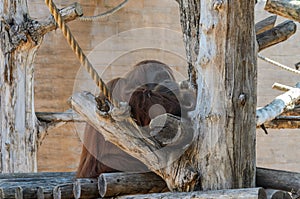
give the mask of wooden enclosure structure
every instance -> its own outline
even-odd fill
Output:
[[[63,198],[62,194],[73,194],[71,197],[77,196],[81,194],[81,189],[84,190],[86,185],[88,189],[92,188],[93,189],[92,193],[98,194],[95,190],[95,183],[97,180],[93,179],[87,180],[80,179],[75,182],[70,178],[66,180],[67,183],[59,185],[49,188],[43,186],[43,184],[34,191],[34,194],[41,194],[37,197],[45,197],[46,193],[51,193],[54,198]],[[210,193],[216,197],[228,194],[231,196],[238,196],[241,194],[244,196],[249,194],[249,198],[265,198],[266,194],[263,189],[259,188],[255,188],[247,190],[227,191],[219,192],[191,193],[186,193],[188,198],[193,193],[195,197],[198,194],[203,194],[208,196],[206,197],[211,197]],[[299,88],[290,88],[289,92],[277,99],[286,102],[280,108],[279,113],[284,112],[289,104],[293,104],[299,100]],[[6,197],[5,194],[11,195],[16,198],[22,198],[26,196],[28,190],[32,190],[32,186],[27,189],[24,185],[17,185],[15,186],[10,186],[8,190],[2,188],[1,193],[2,197]],[[275,32],[280,35],[275,35],[281,37],[281,34],[285,34],[289,35],[288,30],[290,30],[293,35],[295,28],[294,24],[286,23],[281,25],[283,28],[290,27],[281,32],[277,30],[282,28],[280,27],[275,27],[277,28]],[[264,45],[268,46],[270,43],[270,41],[266,42],[266,44],[258,40],[265,37],[258,37],[262,34],[267,32],[265,30],[263,33],[257,34],[259,49],[262,50]],[[267,120],[274,119],[277,115],[273,115],[272,111],[271,114],[267,113],[268,117],[265,117],[268,119],[262,119],[263,123]],[[299,179],[295,179],[295,180],[296,186],[293,185],[288,186],[287,191],[291,191],[290,188],[294,189],[296,187],[297,189],[297,184],[299,181]],[[158,196],[165,197],[169,197],[174,194],[173,198],[174,197],[179,197],[175,195],[176,193],[166,193]],[[15,180],[10,180],[9,177],[4,176],[2,182],[7,183]],[[263,118],[266,114],[261,113],[261,117],[259,110],[257,113],[259,119]],[[147,197],[156,197],[159,195],[154,195],[150,196],[135,196],[140,198]],[[285,100],[285,95],[292,96],[291,99]],[[288,176],[290,181],[291,175],[296,176],[300,174],[293,173]],[[28,177],[20,177],[15,176],[17,182],[19,178],[21,179],[26,178]],[[283,197],[289,197],[289,195],[283,192],[279,192],[285,196]],[[275,191],[270,191],[271,195],[277,193],[279,193]],[[52,184],[47,180],[43,182],[47,184]],[[11,189],[14,194],[8,194]],[[274,105],[278,106],[275,99]],[[263,113],[267,109],[261,109]],[[134,179],[140,179],[135,176]],[[262,183],[261,187],[262,186],[267,186]],[[280,186],[279,189],[285,189]],[[274,35],[274,31],[270,34]],[[277,38],[275,43],[279,41]],[[45,115],[41,114],[41,118]],[[59,183],[58,181],[53,183]],[[114,177],[110,179],[115,179]],[[130,194],[129,192],[125,194]],[[288,36],[284,36],[287,38]],[[103,180],[101,181],[103,184]],[[74,116],[74,114],[71,115]],[[260,123],[257,124],[260,125]],[[104,179],[100,178],[98,179]],[[92,196],[95,197],[95,195]]]
[[[193,197],[210,198],[230,197],[237,198],[249,198],[288,199],[297,198],[298,194],[295,190],[299,189],[300,173],[287,172],[269,169],[257,168],[257,185],[267,189],[259,188],[238,189],[211,191],[187,192],[169,192],[165,182],[159,177],[153,173],[109,173],[101,174],[98,179],[82,178],[84,179],[76,179],[74,172],[36,173],[0,174],[0,198],[11,199],[33,198],[56,199],[64,199],[82,198],[86,199],[101,198],[189,198]]]

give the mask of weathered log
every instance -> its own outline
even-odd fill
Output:
[[[98,180],[95,178],[78,178],[80,179],[76,179],[75,183],[73,185],[73,194],[75,198],[75,199],[79,199],[79,198],[83,199],[87,199],[98,198],[100,197],[98,189]]]
[[[74,198],[73,191],[73,183],[66,183],[68,184],[59,185],[54,187],[53,192],[53,199],[72,199]]]
[[[14,179],[14,181],[17,181],[18,179],[22,180],[21,179],[31,178],[33,179],[42,178],[66,178],[75,178],[75,172],[35,172],[33,173],[4,173],[0,174],[0,184],[2,179],[8,180],[10,179]]]
[[[259,48],[259,51],[284,41],[286,40],[295,33],[297,28],[296,24],[292,21],[286,21],[278,25],[271,29],[259,34],[256,36]]]
[[[284,171],[271,169],[263,168],[257,168],[256,177],[256,182],[257,186],[262,186],[260,187],[275,189],[284,190],[290,192],[293,190],[296,191],[300,190],[300,173]]]
[[[300,88],[294,88],[277,97],[269,104],[262,108],[257,109],[256,114],[256,125],[259,126],[268,121],[272,120],[281,114],[288,109],[292,107],[295,103],[296,102],[300,100]]]
[[[156,198],[165,199],[179,199],[177,198],[184,199],[198,198],[205,199],[213,199],[226,198],[245,199],[243,198],[252,199],[265,199],[267,198],[265,190],[262,188],[248,188],[246,189],[232,189],[222,190],[210,191],[188,192],[171,192],[163,193],[149,194],[141,195],[121,196],[116,198],[121,199],[158,199]]]
[[[163,179],[158,176],[154,173],[104,173],[99,176],[98,183],[99,192],[101,197],[113,197],[121,195],[132,194],[158,193],[163,192],[168,190],[166,184]]]
[[[38,194],[40,198],[52,198],[52,192],[53,188],[59,184],[72,183],[74,178],[75,174],[74,172],[51,172],[49,173],[26,173],[4,174],[0,174],[0,186],[5,198],[14,198],[16,194],[22,194],[24,198],[36,198]]]
[[[70,100],[72,108],[82,116],[86,121],[103,134],[105,138],[129,154],[143,162],[148,168],[157,174],[164,177],[165,180],[170,180],[170,186],[173,186],[173,175],[171,175],[178,167],[173,167],[166,169],[166,166],[173,164],[178,165],[182,154],[186,151],[192,142],[193,138],[193,134],[190,130],[191,126],[188,122],[181,121],[178,131],[183,130],[184,132],[176,142],[164,147],[161,146],[160,141],[149,135],[149,133],[144,132],[143,128],[139,128],[131,124],[134,121],[128,122],[129,118],[125,118],[122,122],[121,120],[117,122],[110,117],[110,115],[105,115],[98,111],[94,96],[90,93],[84,92],[74,94]],[[184,175],[188,175],[191,177],[198,174],[194,171],[186,166],[183,170]],[[196,177],[192,178],[196,180]]]
[[[14,186],[16,187],[10,187],[4,190],[5,189],[1,188],[0,199],[14,199],[16,198],[17,190],[18,187]]]
[[[260,21],[255,24],[255,29],[256,35],[264,32],[268,30],[269,30],[274,27],[277,17],[277,15],[274,15],[270,16]]]
[[[292,199],[291,195],[288,192],[280,190],[268,189],[266,189],[267,199]]]
[[[62,184],[67,182],[71,182],[73,181],[73,177],[72,177],[66,176],[68,177],[55,177],[37,178],[20,178],[2,179],[0,181],[0,187],[17,186],[28,186],[26,187],[33,186],[47,184],[51,185],[52,184]]]
[[[265,7],[265,11],[266,9],[268,12],[276,14],[281,16],[287,18],[300,22],[300,3],[299,1],[291,0],[267,0]]]

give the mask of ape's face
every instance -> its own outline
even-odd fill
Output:
[[[169,113],[178,116],[182,116],[186,117],[186,113],[194,108],[195,102],[195,96],[192,91],[185,89],[179,89],[179,85],[176,82],[171,69],[166,65],[157,61],[144,61],[136,65],[133,70],[127,73],[124,78],[116,78],[107,83],[114,100],[120,102],[126,102],[130,105],[132,117],[139,126],[147,126],[153,118],[164,113]],[[100,99],[104,97],[100,95]]]

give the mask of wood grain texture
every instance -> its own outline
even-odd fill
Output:
[[[196,171],[201,171],[201,177],[197,183],[202,190],[235,188],[244,187],[253,187],[255,183],[255,120],[256,98],[256,77],[257,71],[254,23],[254,1],[217,1],[213,2],[205,0],[201,2],[200,14],[201,12],[199,34],[200,34],[199,43],[200,49],[196,64],[198,93],[197,100],[198,104],[193,116],[192,115],[197,143],[194,144],[191,152],[187,155],[193,162],[191,163]],[[179,169],[178,173],[184,172]],[[235,27],[240,27],[238,31]]]
[[[294,34],[295,34],[297,28],[296,24],[292,21],[286,21],[264,32],[259,34],[256,36],[259,48],[259,52],[260,51],[264,49],[277,44],[286,40],[292,36]]]
[[[75,198],[76,199],[80,199],[78,198],[84,199],[88,199],[99,198],[100,196],[98,189],[98,179],[88,178],[79,178],[77,179],[76,179],[73,185],[73,194]]]
[[[257,186],[260,186],[273,189],[285,190],[286,191],[291,192],[292,190],[296,192],[300,189],[300,173],[284,171],[271,169],[263,168],[257,168],[256,178],[256,182]]]
[[[267,0],[265,7],[265,11],[266,10],[270,12],[284,17],[287,18],[300,22],[300,2],[296,0]]]
[[[101,197],[114,197],[122,195],[142,194],[151,193],[157,193],[164,192],[168,190],[166,183],[160,177],[153,173],[104,173],[99,176],[99,180],[98,184],[99,190]]]
[[[29,173],[6,175],[2,173],[0,181],[0,185],[2,192],[3,198],[15,198],[15,194],[21,195],[25,198],[37,198],[35,197],[44,198],[52,198],[53,196],[52,192],[55,187],[59,184],[72,183],[74,179],[75,174],[70,172],[62,173]]]
[[[259,34],[264,32],[274,27],[277,17],[277,15],[273,15],[271,16],[270,16],[260,21],[255,24],[255,30],[256,34]]]
[[[229,198],[244,199],[242,198],[253,199],[266,199],[267,197],[264,189],[260,188],[250,188],[248,189],[237,189],[221,190],[213,191],[191,192],[174,192],[172,193],[168,192],[168,193],[139,195],[123,196],[117,198],[120,199],[154,199],[158,198],[163,199],[179,199],[177,198],[186,199],[196,198],[207,199]]]

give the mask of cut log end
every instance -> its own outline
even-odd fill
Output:
[[[292,199],[291,195],[288,192],[280,190],[268,189],[266,191],[267,195],[267,199]]]

